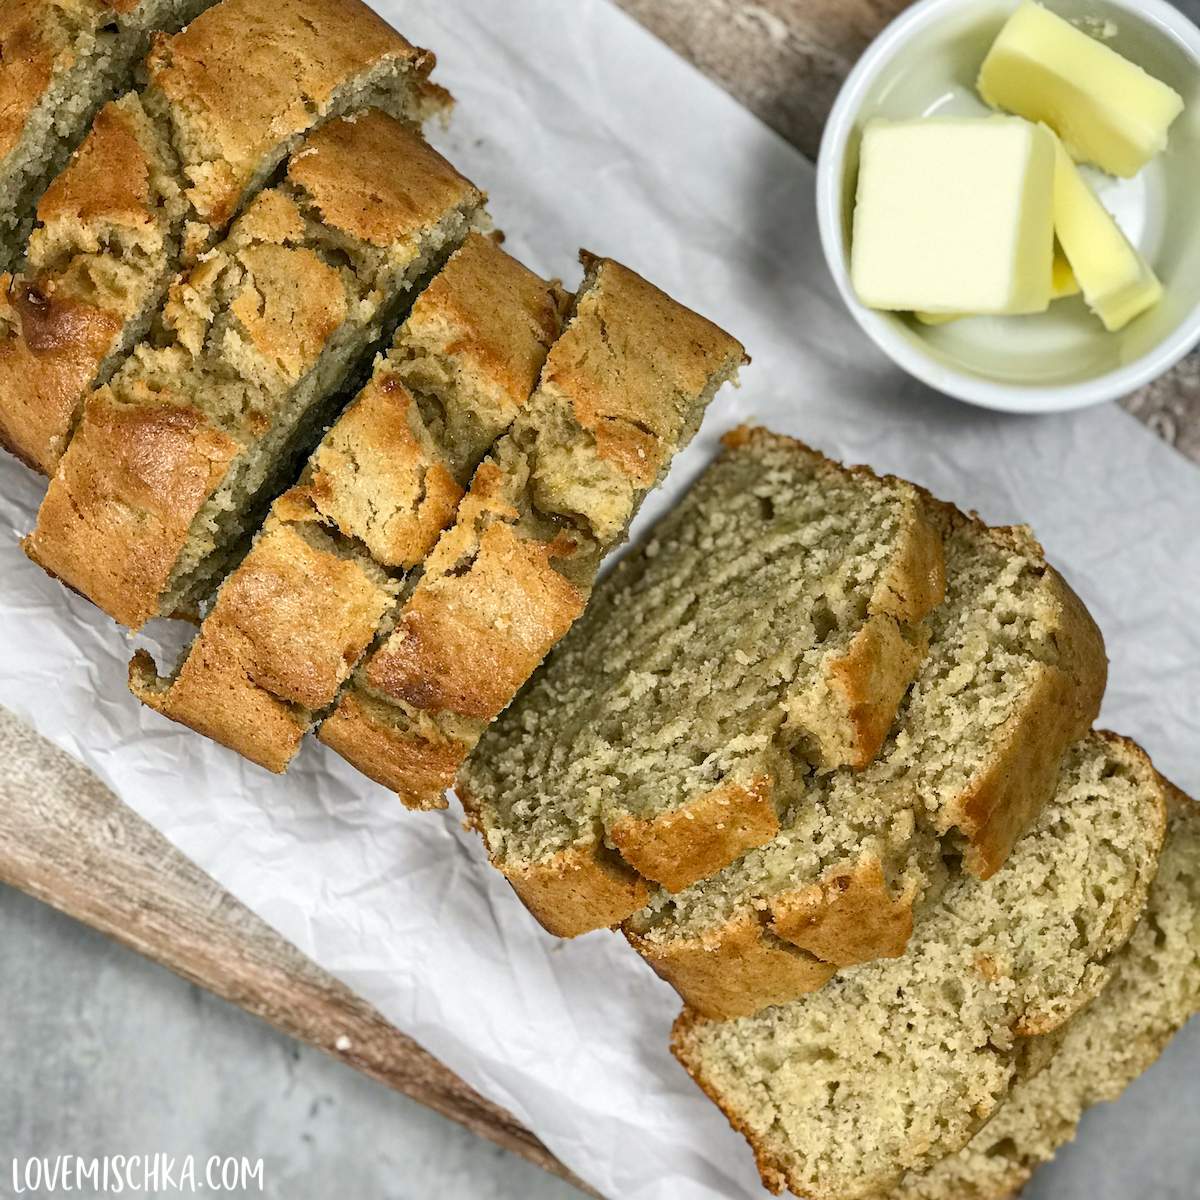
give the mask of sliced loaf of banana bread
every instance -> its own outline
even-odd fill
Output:
[[[374,109],[322,126],[292,158],[284,182],[258,195],[221,244],[172,287],[159,337],[140,346],[107,386],[90,396],[77,431],[52,481],[26,548],[31,557],[122,623],[136,629],[152,617],[194,612],[208,598],[284,483],[294,478],[366,350],[465,238],[482,211],[483,195],[406,125]]]
[[[602,557],[622,540],[639,505],[698,427],[709,400],[744,362],[744,350],[733,338],[612,260],[584,255],[586,273],[566,329],[545,364],[537,392],[512,428],[478,470],[455,523],[442,537],[399,615],[394,632],[367,658],[320,732],[321,738],[366,774],[395,790],[411,808],[445,807],[445,790],[486,727],[506,706],[583,609]]]
[[[1101,996],[1047,1041],[1053,1044],[1030,1055],[1002,1110],[962,1149],[924,1172],[910,1174],[888,1194],[888,1200],[1008,1200],[1019,1192],[1035,1170],[1074,1137],[1081,1116],[1091,1105],[1113,1100],[1159,1056],[1174,1033],[1200,1009],[1200,806],[1176,792],[1167,840],[1145,914],[1129,942],[1113,960],[1112,977]]]
[[[937,510],[945,541],[947,600],[930,616],[931,646],[879,759],[862,771],[810,772],[791,780],[778,836],[725,869],[676,895],[660,890],[624,926],[632,943],[699,1013],[712,1017],[743,1016],[822,986],[838,967],[903,953],[913,926],[915,904],[947,879],[946,859],[982,878],[993,873],[1053,792],[1062,754],[1089,728],[1099,709],[1107,674],[1102,638],[1085,610],[1025,529],[992,529],[944,505]]]
[[[561,293],[475,232],[421,295],[365,388],[324,437],[297,485],[278,499],[246,558],[222,585],[197,637],[170,678],[160,678],[149,655],[142,651],[131,664],[130,686],[142,702],[274,771],[285,770],[317,716],[334,702],[339,689],[392,610],[406,573],[422,561],[455,513],[473,469],[529,398],[561,321]]]
[[[736,1021],[712,1021],[686,1010],[674,1027],[673,1052],[751,1143],[766,1186],[819,1200],[861,1200],[889,1194],[906,1172],[921,1171],[962,1148],[1006,1100],[1019,1075],[1023,1039],[1056,1031],[1098,995],[1112,976],[1117,954],[1141,916],[1158,861],[1166,819],[1164,785],[1137,746],[1109,735],[1089,735],[1065,756],[1055,797],[997,874],[986,882],[960,875],[917,927],[905,957],[850,968],[817,993]]]
[[[88,392],[108,381],[134,345],[142,340],[179,267],[223,233],[233,215],[253,197],[304,132],[343,111],[376,102],[406,120],[417,121],[437,100],[425,77],[434,60],[389,29],[359,0],[293,0],[269,7],[226,0],[174,38],[159,38],[152,59],[152,80],[143,96],[130,95],[102,110],[78,154],[42,200],[24,272],[2,289],[7,297],[0,305],[0,441],[35,469],[52,474],[72,434]]]
[[[152,31],[175,31],[209,7],[214,0],[6,0],[0,7],[0,272],[19,266],[38,200],[84,137],[101,106],[128,88],[147,49]]]
[[[487,736],[465,771],[460,793],[494,860],[546,928],[568,936],[627,917],[652,880],[678,890],[724,866],[778,832],[780,796],[789,796],[802,763],[863,767],[874,757],[926,649],[924,619],[944,593],[943,546],[924,495],[913,484],[841,467],[800,443],[759,429],[728,434],[724,451],[646,544],[620,564],[600,588],[591,609],[524,694]],[[630,882],[604,902],[614,870],[625,872]]]

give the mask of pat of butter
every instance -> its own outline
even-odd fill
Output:
[[[943,313],[1005,314],[1044,311],[1049,305],[1053,239],[1054,138],[1048,131],[1018,118],[993,117],[968,119],[946,118],[869,122],[863,133],[851,256],[851,278],[860,302],[875,309]]]
[[[1061,144],[1057,143],[1055,187],[1055,221],[1057,237],[1078,281],[1086,303],[1101,319],[1109,331],[1116,332],[1161,299],[1162,287],[1153,271],[1107,211]]]
[[[1060,250],[1056,249],[1052,265],[1050,296],[1052,301],[1074,296],[1080,294],[1080,288],[1068,261]],[[973,314],[965,313],[934,313],[918,311],[913,314],[918,321],[927,326],[940,326]]]
[[[1075,160],[1094,164],[1115,175],[1129,178],[1167,146],[1168,128],[1183,109],[1183,101],[1175,91],[1120,54],[1032,0],[1026,0],[1004,26],[984,62],[978,78],[978,92],[989,105],[1048,125],[1058,134]]]

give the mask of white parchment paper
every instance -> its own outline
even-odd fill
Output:
[[[536,269],[577,282],[576,248],[616,255],[739,335],[755,357],[739,392],[727,391],[638,524],[643,530],[709,459],[718,434],[741,420],[759,420],[840,456],[905,474],[994,521],[1028,520],[1094,612],[1107,637],[1113,666],[1105,722],[1140,739],[1181,786],[1200,793],[1200,473],[1115,407],[1041,419],[993,416],[937,397],[903,379],[871,349],[842,308],[821,262],[812,203],[812,168],[794,151],[604,0],[376,0],[379,9],[411,38],[438,51],[441,78],[461,101],[451,132],[436,137],[461,168],[492,192],[492,209],[514,252]],[[124,687],[130,645],[109,621],[25,561],[14,536],[30,530],[42,483],[6,458],[0,464],[0,700],[97,772],[125,800],[228,889],[475,1086],[530,1125],[569,1166],[614,1200],[761,1195],[748,1150],[670,1059],[665,1044],[678,1001],[616,936],[602,933],[561,944],[540,931],[451,814],[411,815],[319,746],[308,746],[294,772],[280,780],[137,707]],[[1200,1043],[1195,1028],[1174,1048],[1170,1097],[1147,1083],[1103,1120],[1104,1134],[1054,1168],[1054,1197],[1113,1195],[1115,1163],[1153,1159],[1154,1196],[1193,1195],[1197,1139],[1181,1136],[1196,1108]]]

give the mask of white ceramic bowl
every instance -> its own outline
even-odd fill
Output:
[[[1106,205],[1155,268],[1165,287],[1164,301],[1115,335],[1107,332],[1079,298],[1056,302],[1046,314],[1018,317],[976,317],[926,328],[909,315],[872,311],[859,303],[850,283],[848,251],[862,127],[871,117],[909,118],[924,115],[982,115],[988,111],[975,94],[974,83],[985,53],[1018,0],[923,0],[904,12],[874,41],[845,82],[826,127],[817,171],[817,208],[824,253],[843,297],[862,328],[899,366],[936,389],[980,406],[1018,412],[1051,412],[1083,407],[1127,395],[1166,371],[1200,341],[1200,31],[1165,0],[1046,0],[1047,6],[1064,17],[1104,27],[1109,45],[1179,91],[1187,107],[1171,128],[1169,148],[1132,180],[1118,180],[1085,168]]]

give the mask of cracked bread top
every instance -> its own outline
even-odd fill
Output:
[[[168,118],[187,185],[186,194],[199,221],[215,228],[226,224],[238,210],[248,189],[265,179],[313,124],[351,108],[379,106],[408,119],[420,118],[430,97],[422,84],[435,62],[433,55],[412,45],[360,0],[281,0],[265,6],[260,0],[224,0],[172,38],[158,37],[148,58],[148,102]]]
[[[468,445],[448,443],[446,429],[482,430],[494,416],[498,390],[517,408],[519,379],[530,392],[560,316],[558,288],[535,277],[489,239],[472,235],[420,297],[387,354],[377,362],[369,383],[327,433],[297,484],[277,500],[250,553],[222,587],[196,641],[172,677],[160,680],[147,655],[133,661],[130,678],[134,692],[154,709],[216,739],[274,771],[284,770],[319,711],[327,707],[389,613],[405,571],[420,563],[454,515],[470,468]],[[418,400],[405,380],[418,378],[423,390]]]
[[[169,279],[183,207],[168,150],[134,93],[105,106],[68,166],[47,189],[38,207],[39,224],[29,242],[26,274],[8,282],[0,299],[0,441],[36,470],[51,473],[67,443],[83,396],[112,369],[131,338],[143,331]]]
[[[1093,733],[1076,745],[1064,760],[1057,793],[1001,871],[986,882],[964,875],[949,886],[917,930],[904,958],[852,967],[815,994],[737,1021],[707,1021],[686,1010],[676,1025],[672,1050],[750,1143],[767,1186],[822,1200],[866,1200],[889,1192],[906,1171],[921,1170],[962,1147],[1004,1102],[1019,1073],[1022,1037],[1053,1032],[1094,999],[1112,976],[1115,952],[1127,941],[1142,912],[1157,866],[1165,825],[1165,790],[1142,751],[1123,739]]]
[[[455,525],[444,534],[390,636],[363,666],[320,736],[372,778],[394,789],[412,808],[442,807],[455,772],[490,721],[501,711],[582,610],[603,555],[622,539],[643,498],[695,432],[710,399],[746,359],[738,341],[621,265],[584,254],[585,276],[566,329],[549,353],[535,395],[478,471]]]
[[[206,255],[172,290],[158,340],[142,345],[108,385],[90,398],[80,427],[52,483],[27,550],[39,562],[133,628],[192,601],[224,548],[240,537],[257,496],[289,461],[288,441],[303,430],[311,410],[332,395],[392,310],[460,243],[484,203],[482,195],[412,131],[381,113],[319,129],[299,156],[298,176],[258,196],[218,249]],[[346,130],[359,142],[358,167],[363,195],[391,218],[391,240],[383,242],[382,227],[345,202],[345,182],[325,165],[346,158]],[[345,229],[331,222],[344,214]]]

